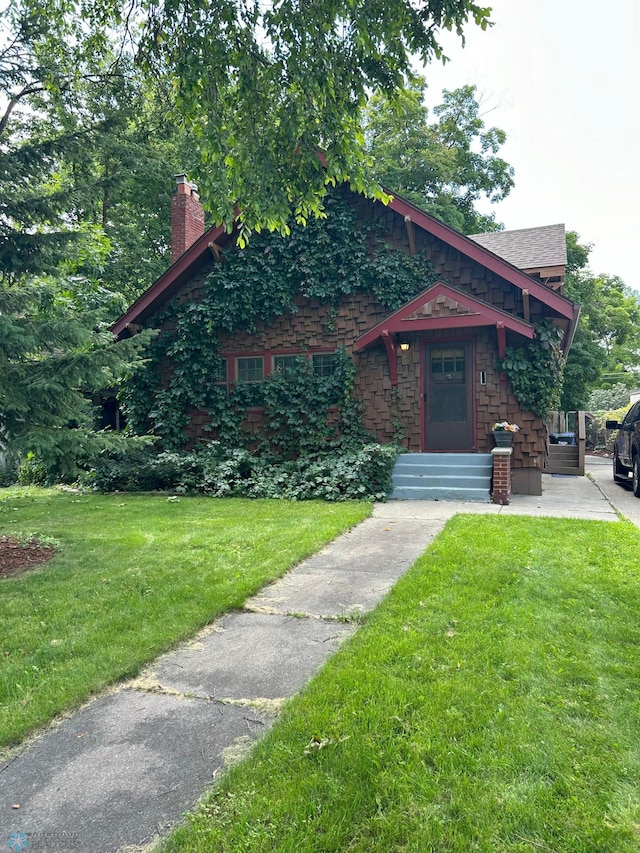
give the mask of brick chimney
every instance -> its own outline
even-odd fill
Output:
[[[174,263],[204,232],[204,212],[197,192],[197,188],[188,181],[185,175],[177,175],[177,189],[172,198],[171,211],[171,262]]]

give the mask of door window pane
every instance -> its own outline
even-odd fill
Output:
[[[456,422],[461,423],[466,421],[466,390],[465,386],[444,384],[440,385],[434,385],[432,389],[431,408],[431,418],[432,422],[445,422],[449,423]]]
[[[432,382],[445,383],[459,383],[463,384],[465,381],[465,367],[464,348],[449,348],[445,349],[436,349],[431,352],[431,374]]]

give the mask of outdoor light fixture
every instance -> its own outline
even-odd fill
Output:
[[[399,344],[400,351],[403,352],[408,352],[410,348],[410,344],[409,341],[403,340],[401,340]]]

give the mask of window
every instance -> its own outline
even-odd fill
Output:
[[[636,421],[640,419],[640,402],[632,406],[625,416],[622,424],[622,428],[630,428]]]
[[[218,363],[217,368],[214,372],[213,380],[215,384],[226,385],[228,380],[228,362],[227,358],[221,358]]]
[[[329,377],[335,374],[337,367],[336,353],[324,353],[312,355],[314,371],[319,377]]]
[[[431,356],[431,372],[432,382],[454,382],[463,383],[465,380],[465,368],[464,349],[452,348],[450,349],[440,349],[434,350]]]
[[[249,383],[262,381],[264,377],[264,366],[263,357],[239,357],[237,360],[237,381],[241,383]]]
[[[281,372],[285,376],[296,370],[299,355],[288,355],[286,356],[273,356],[273,370]]]

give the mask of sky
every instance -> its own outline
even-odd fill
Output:
[[[487,207],[508,230],[563,222],[568,230],[577,231],[583,243],[594,244],[589,262],[593,272],[619,276],[628,285],[640,291],[640,0],[487,0],[479,5],[491,5],[494,26],[484,32],[471,23],[465,28],[466,46],[462,48],[458,37],[446,34],[443,43],[450,62],[443,66],[435,62],[422,71],[428,83],[427,102],[432,106],[440,102],[441,89],[454,89],[469,83],[476,84],[486,126],[497,126],[508,134],[500,155],[515,168],[515,187],[504,201]]]

